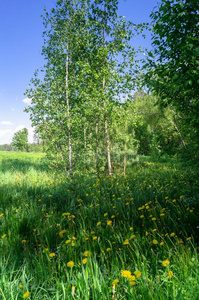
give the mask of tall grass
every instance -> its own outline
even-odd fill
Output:
[[[182,169],[172,161],[163,163],[151,161],[141,157],[139,161],[134,163],[126,177],[118,175],[112,178],[106,177],[97,178],[86,173],[76,175],[72,179],[49,169],[42,154],[10,153],[0,152],[0,298],[8,300],[29,299],[79,299],[84,300],[97,299],[161,299],[199,299],[198,220],[199,211],[198,192],[198,181],[195,173],[188,169]]]

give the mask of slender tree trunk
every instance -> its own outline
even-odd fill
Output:
[[[98,137],[99,125],[99,119],[98,122],[97,122],[95,127],[96,137],[96,167],[98,178],[100,174],[99,163],[99,141]]]
[[[67,42],[66,53],[66,97],[67,113],[68,131],[68,139],[69,157],[69,170],[70,176],[73,176],[73,171],[72,154],[72,150],[71,133],[70,115],[69,98],[68,86],[69,72],[68,65],[69,65],[68,48],[68,44]]]
[[[87,170],[88,169],[87,162],[87,143],[86,130],[86,126],[84,123],[84,145],[85,159],[85,169]]]
[[[126,161],[127,163],[126,155],[126,151],[127,147],[125,142],[124,149],[125,153],[124,154],[124,167],[123,171],[124,177],[126,174]]]
[[[106,84],[105,77],[103,79],[103,92],[104,96],[103,109],[104,122],[105,132],[106,142],[107,154],[108,172],[110,177],[112,177],[111,157],[110,152],[110,143],[108,127],[107,117],[106,113],[106,109],[105,96],[106,98],[105,88]],[[103,26],[103,51],[105,48],[105,29]],[[106,21],[105,18],[106,7],[104,5],[104,25]],[[103,65],[105,68],[105,57],[103,60]]]

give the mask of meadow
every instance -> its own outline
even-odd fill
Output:
[[[111,178],[107,176],[97,177],[86,172],[74,175],[73,180],[61,172],[53,171],[48,165],[43,154],[4,152],[0,152],[0,299],[9,300],[30,299],[34,300],[63,299],[99,300],[112,299],[177,300],[186,299],[195,300],[199,299],[199,260],[198,256],[199,228],[199,182],[195,171],[191,168],[182,166],[174,160],[160,161],[155,161],[148,157],[141,157],[128,168],[126,177],[119,173]]]

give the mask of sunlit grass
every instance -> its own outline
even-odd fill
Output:
[[[0,271],[0,298],[5,299],[97,299],[199,299],[198,221],[199,212],[198,193],[198,182],[194,174],[189,169],[183,170],[172,162],[164,163],[148,161],[141,158],[131,168],[126,177],[121,176],[96,178],[87,174],[75,175],[73,180],[60,173],[53,173],[46,164],[42,154],[6,153],[0,153],[1,168],[0,197],[0,252],[1,256]]]

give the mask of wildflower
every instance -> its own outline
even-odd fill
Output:
[[[161,213],[160,216],[161,217],[165,215],[164,213]]]
[[[60,230],[59,235],[62,239],[63,238],[63,234],[67,232],[66,231],[65,229],[61,231]]]
[[[19,288],[22,289],[23,289],[23,286],[20,284],[19,283]]]
[[[170,261],[168,259],[164,261],[163,260],[162,264],[165,268],[166,267],[170,264]]]
[[[4,214],[2,214],[4,213],[0,214],[0,217],[3,217]]]
[[[153,245],[154,243],[155,245],[159,243],[158,242],[155,238],[153,241]]]
[[[188,237],[186,240],[189,241],[187,240],[191,240],[191,237]]]
[[[124,276],[126,278],[130,276],[131,274],[131,272],[127,270],[121,270],[121,274],[123,278]]]
[[[111,248],[108,248],[105,250],[110,251],[111,251]]]
[[[141,215],[140,218],[144,218],[144,215]]]
[[[8,235],[5,234],[1,236],[3,237],[1,238],[4,238]]]
[[[23,242],[25,245],[26,241],[27,240],[22,240],[22,244]]]
[[[119,283],[119,279],[115,279],[112,283],[113,285],[117,285],[115,284]]]
[[[173,273],[174,272],[170,271],[169,270],[168,275],[171,279],[173,275]]]
[[[164,244],[163,240],[161,243],[160,241],[160,246],[164,245]]]
[[[130,227],[131,232],[133,229],[133,227]]]
[[[97,236],[93,237],[93,240],[96,240],[97,238]]]
[[[112,221],[111,220],[107,220],[107,225],[109,225],[109,227],[112,223]]]
[[[106,213],[105,212],[104,217],[108,215],[108,213]]]
[[[71,246],[74,247],[75,245],[74,241],[73,243],[72,241]]]
[[[83,264],[86,264],[87,262],[87,258],[85,258],[82,260]]]
[[[170,237],[176,236],[175,235],[174,231],[173,233],[170,234]]]
[[[84,257],[85,255],[86,257],[91,255],[91,252],[89,251],[85,251],[84,253]]]
[[[101,224],[101,222],[99,222],[98,221],[97,226],[100,226]]]
[[[157,219],[154,217],[151,219],[154,221]]]
[[[69,261],[67,264],[67,268],[68,267],[72,268],[74,266],[74,262],[73,261]]]
[[[73,286],[71,287],[72,291],[71,294],[74,298],[75,294],[75,286]]]
[[[68,244],[72,241],[70,240],[68,240],[64,243]]]
[[[55,253],[51,253],[50,252],[49,257],[51,257],[51,258],[55,256]]]
[[[136,282],[135,281],[131,281],[128,283],[132,286],[135,286],[136,284]]]
[[[29,297],[30,293],[28,290],[27,293],[26,291],[23,295],[24,300],[25,299]]]
[[[141,272],[138,270],[137,269],[134,273],[137,278],[140,278],[141,276]]]
[[[69,216],[71,214],[69,213],[64,212],[63,214],[62,212],[62,216]]]
[[[135,237],[135,235],[131,235],[130,239],[134,239]]]
[[[131,276],[128,276],[128,280],[131,281],[135,281],[136,279],[137,278],[133,275],[129,275]]]
[[[126,239],[123,244],[126,245],[130,244],[129,243],[129,240],[127,239]]]

